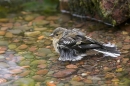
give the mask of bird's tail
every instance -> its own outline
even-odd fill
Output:
[[[114,44],[109,43],[107,44],[103,44],[102,48],[100,48],[94,49],[94,50],[104,54],[104,56],[107,56],[116,57],[120,56],[120,52],[119,52]]]

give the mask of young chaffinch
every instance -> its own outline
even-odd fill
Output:
[[[116,57],[120,56],[120,52],[119,52],[114,44],[109,44],[111,43],[105,44],[101,43],[96,41],[97,40],[94,40],[89,37],[85,36],[85,34],[77,29],[68,30],[68,29],[60,27],[56,28],[50,36],[54,37],[53,38],[53,45],[56,52],[60,54],[59,60],[64,61],[76,61],[81,60],[85,55],[86,57],[86,51],[93,49],[94,50],[104,54],[106,56]]]

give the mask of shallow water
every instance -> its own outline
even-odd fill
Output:
[[[70,20],[70,17],[63,15],[46,16],[35,13],[20,12],[22,13],[20,15],[16,14],[9,14],[7,18],[0,19],[0,86],[129,86],[130,82],[129,77],[130,79],[129,71],[130,72],[129,68],[130,64],[129,58],[130,54],[130,33],[128,32],[124,29],[115,31],[115,28],[111,27],[111,28],[99,23],[90,21],[86,21],[84,24],[82,20],[80,20],[80,21],[76,19]],[[74,62],[62,62],[58,61],[58,59],[59,55],[54,51],[51,38],[49,36],[52,30],[59,26],[70,28],[76,27],[81,29],[83,31],[89,36],[99,41],[115,43],[119,49],[122,53],[120,57],[116,58],[113,58],[109,57],[103,58],[103,55],[99,54],[96,55],[94,54],[98,52],[92,52],[94,51],[87,52],[89,55],[80,61]],[[105,30],[103,29],[106,28]]]

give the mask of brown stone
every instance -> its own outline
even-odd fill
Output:
[[[4,34],[7,32],[3,31],[0,31],[0,36],[6,35]]]
[[[59,78],[70,76],[72,74],[76,72],[76,70],[74,69],[65,69],[60,71],[59,71],[53,74],[55,75],[52,76]]]
[[[47,69],[43,69],[45,70],[40,70],[36,72],[36,74],[41,75],[45,75],[49,72],[48,71]]]
[[[22,50],[27,48],[29,47],[25,44],[23,44],[19,46],[18,49]]]
[[[93,83],[92,80],[88,79],[85,79],[84,82],[88,84],[92,84]]]

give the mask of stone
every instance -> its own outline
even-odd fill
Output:
[[[15,49],[17,46],[14,44],[9,44],[8,47],[10,49]]]
[[[46,68],[48,66],[45,64],[41,64],[36,67],[40,68]]]
[[[22,33],[22,30],[18,29],[15,29],[11,30],[7,30],[13,34],[18,35]]]
[[[35,81],[33,79],[29,78],[20,78],[16,80],[15,80],[13,85],[11,86],[35,86]]]
[[[49,37],[51,33],[49,32],[42,32],[43,35],[47,37]]]
[[[3,23],[7,23],[9,20],[6,18],[0,18],[0,24],[2,22]]]
[[[70,64],[65,67],[67,68],[78,68],[76,65]]]
[[[14,35],[10,32],[6,32],[5,37],[10,38],[14,37],[12,36]]]
[[[59,19],[59,17],[55,16],[50,16],[45,19],[49,21],[54,21]]]
[[[35,37],[39,35],[40,35],[41,32],[39,31],[35,31],[33,32],[25,32],[24,35],[30,37]]]
[[[38,48],[35,46],[31,46],[29,49],[29,51],[33,52],[37,50]]]
[[[114,77],[114,74],[112,73],[107,73],[105,76],[106,79],[110,79]]]
[[[23,44],[19,46],[18,49],[23,50],[29,47],[25,44]]]
[[[31,71],[29,70],[25,70],[25,71],[19,74],[19,76],[24,77],[30,74]]]
[[[38,40],[42,40],[44,37],[45,36],[40,36],[39,35]]]
[[[34,22],[32,23],[38,26],[41,26],[49,24],[49,21],[43,20],[41,21]]]
[[[30,53],[27,53],[23,55],[26,59],[33,59],[34,57],[35,56]]]
[[[41,64],[45,64],[47,62],[44,60],[35,60],[31,62],[30,65],[36,65]]]
[[[0,36],[4,36],[6,32],[7,31],[0,31]]]
[[[123,68],[118,68],[117,67],[116,72],[122,72],[123,70]]]
[[[34,30],[37,31],[44,31],[48,29],[49,28],[43,27],[35,27]]]
[[[8,68],[10,66],[8,64],[4,62],[0,62],[0,68]]]
[[[81,81],[83,79],[79,76],[75,76],[71,78],[73,79],[71,80],[76,81]]]
[[[24,18],[25,21],[31,21],[36,17],[33,15],[26,15]]]
[[[35,81],[40,82],[42,82],[46,79],[44,78],[43,77],[39,75],[36,75],[32,77]]]
[[[76,70],[74,69],[65,69],[60,71],[59,71],[55,73],[54,74],[53,76],[57,78],[61,78],[69,76],[76,72]]]
[[[35,73],[38,75],[45,75],[49,72],[48,71],[47,69],[42,69],[44,70],[40,70]]]
[[[19,65],[22,66],[26,66],[30,65],[31,61],[30,63],[30,60],[24,60],[20,62]]]
[[[91,79],[85,79],[84,82],[88,84],[92,84],[93,83]]]
[[[38,51],[39,52],[47,54],[51,54],[52,53],[50,49],[43,48],[39,48]]]
[[[14,69],[10,70],[10,73],[15,74],[21,73],[23,70],[16,68],[18,69]]]
[[[130,45],[123,45],[122,49],[130,49]]]
[[[84,83],[83,82],[71,81],[70,80],[71,85],[74,86],[84,86]]]
[[[50,82],[46,82],[46,86],[58,86],[56,85],[55,85],[54,81],[48,81]]]
[[[45,40],[44,44],[45,46],[53,44],[52,43],[52,41],[50,40]]]

